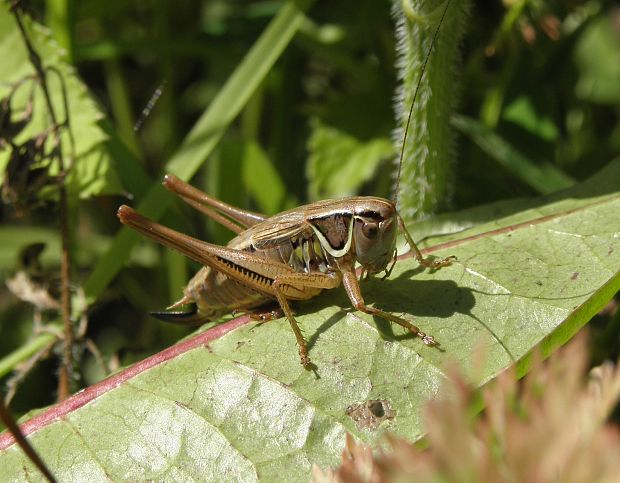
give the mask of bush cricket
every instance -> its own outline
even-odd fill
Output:
[[[167,321],[191,324],[203,323],[235,310],[253,310],[276,300],[288,320],[297,340],[301,362],[305,369],[313,369],[306,342],[294,317],[289,301],[310,299],[325,289],[336,288],[342,284],[355,309],[388,320],[405,328],[429,346],[438,345],[434,338],[403,318],[365,304],[355,268],[357,262],[362,266],[362,274],[390,273],[396,261],[396,235],[400,229],[417,260],[423,267],[436,268],[451,264],[455,257],[433,260],[425,259],[408,232],[396,208],[397,188],[394,200],[362,196],[316,202],[269,217],[234,207],[211,197],[168,173],[164,178],[163,185],[190,205],[238,235],[225,246],[210,244],[161,225],[142,216],[125,204],[118,209],[119,221],[149,238],[173,249],[204,265],[186,287],[182,298],[170,306],[168,310],[192,303],[195,309],[189,312],[163,312],[152,315]],[[442,15],[426,58],[427,62],[443,19]],[[414,102],[426,65],[425,61],[414,96]]]

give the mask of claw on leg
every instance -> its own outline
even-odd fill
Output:
[[[413,250],[414,256],[421,265],[427,268],[437,269],[451,264],[458,259],[454,256],[450,256],[442,259],[432,260],[428,258],[424,258],[421,252],[413,240],[406,227],[402,218],[398,214],[398,219],[399,227],[411,249]]]
[[[456,256],[449,256],[449,257],[438,259],[432,260],[428,258],[423,258],[420,260],[420,264],[425,267],[433,269],[437,269],[442,267],[451,265],[454,261],[458,260]]]
[[[270,310],[272,311],[256,313],[255,312],[249,313],[250,318],[261,323],[277,319],[283,316],[283,312],[276,310]]]
[[[438,342],[434,339],[434,337],[423,332],[418,332],[418,337],[420,337],[425,345],[433,347],[434,346],[439,346]]]
[[[358,310],[371,315],[380,317],[384,319],[395,323],[403,327],[413,334],[421,339],[425,345],[433,347],[438,347],[439,343],[435,340],[433,336],[427,334],[405,319],[395,315],[367,305],[365,303],[360,290],[359,284],[354,272],[350,271],[343,274],[343,285],[354,307]]]
[[[251,320],[256,321],[260,324],[283,317],[284,315],[283,311],[279,309],[275,308],[270,310],[263,310],[257,311],[242,309],[236,309],[232,311],[232,316],[245,315],[249,316]]]
[[[301,365],[307,370],[311,370],[315,369],[315,365],[312,362],[308,354],[308,350],[306,345],[302,345],[304,346],[300,346],[299,352]]]
[[[300,361],[303,367],[307,370],[313,370],[315,367],[308,355],[308,350],[307,343],[301,332],[288,302],[281,292],[279,287],[280,283],[276,278],[273,284],[274,289],[278,303],[285,314],[295,335],[299,349]]]

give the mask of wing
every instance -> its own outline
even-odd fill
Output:
[[[312,229],[305,219],[303,213],[289,212],[285,212],[256,225],[251,228],[251,243],[257,249],[267,249],[275,247],[279,245],[289,243],[294,239],[305,234],[311,237]]]
[[[272,248],[281,244],[289,243],[297,237],[309,238],[315,235],[319,237],[322,243],[335,256],[342,256],[342,252],[348,251],[350,243],[352,222],[353,218],[349,204],[352,199],[327,200],[303,206],[281,213],[253,226],[249,231],[251,237],[249,241],[257,249],[263,249]]]

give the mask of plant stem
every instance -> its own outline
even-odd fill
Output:
[[[394,0],[393,14],[396,21],[398,79],[401,83],[396,94],[396,128],[394,138],[397,153],[403,152],[402,168],[398,198],[400,214],[406,219],[420,218],[446,206],[451,195],[452,165],[454,137],[450,124],[450,116],[458,100],[459,90],[454,76],[459,64],[459,43],[464,31],[470,0],[454,0],[446,7],[446,0]],[[433,38],[441,20],[437,38],[433,46]],[[419,81],[420,87],[414,104],[414,94]],[[407,128],[410,109],[413,104],[411,118]],[[406,141],[403,146],[405,130],[407,129]]]
[[[26,360],[34,354],[55,341],[58,337],[57,335],[51,332],[47,332],[38,335],[38,336],[4,357],[0,361],[0,378],[3,377],[13,370],[14,370],[17,365]]]
[[[66,110],[66,120],[62,125],[58,123],[58,119],[51,98],[47,82],[47,74],[40,57],[31,42],[23,22],[19,8],[19,1],[13,1],[12,10],[26,47],[28,51],[30,61],[35,71],[37,79],[43,93],[50,121],[53,127],[55,140],[54,153],[58,161],[59,172],[58,179],[61,246],[61,314],[64,328],[63,333],[63,348],[59,375],[57,400],[62,401],[70,395],[72,374],[74,333],[71,317],[71,296],[70,292],[71,278],[70,242],[69,229],[67,192],[64,182],[66,174],[66,165],[63,154],[61,135],[61,128],[65,127],[70,132],[68,110]]]
[[[0,397],[0,419],[14,437],[17,443],[28,457],[32,463],[36,466],[49,483],[55,483],[56,480],[39,455],[30,444],[21,431],[18,425]]]

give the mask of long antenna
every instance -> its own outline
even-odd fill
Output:
[[[149,99],[146,105],[143,109],[139,117],[135,123],[133,127],[134,132],[138,132],[141,128],[144,122],[154,108],[162,94],[167,82],[165,78],[155,90]]]
[[[427,65],[434,46],[439,33],[439,31],[445,17],[450,4],[452,0],[447,0],[446,4],[439,22],[438,23],[433,36],[430,47],[425,58],[419,78],[416,87],[406,123],[403,137],[402,146],[399,159],[397,179],[396,187],[393,201],[395,206],[397,205],[398,196],[399,194],[401,173],[405,147],[413,110],[416,100]]]

